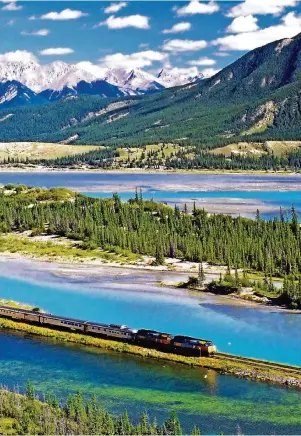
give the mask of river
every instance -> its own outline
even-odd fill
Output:
[[[161,421],[173,410],[177,412],[187,432],[197,422],[203,434],[237,434],[299,434],[301,426],[300,392],[220,375],[212,371],[147,360],[38,338],[0,331],[0,366],[1,382],[11,388],[17,385],[23,390],[29,378],[40,392],[51,391],[63,399],[71,392],[79,390],[87,394],[95,393],[103,404],[112,411],[128,410],[133,418],[144,409]],[[222,351],[301,365],[301,316],[261,307],[246,306],[217,297],[191,293],[181,290],[160,287],[156,282],[170,278],[179,279],[178,274],[126,270],[122,269],[69,266],[0,258],[0,297],[37,305],[52,313],[108,323],[124,323],[132,327],[147,327],[174,333],[182,333],[212,339]],[[0,173],[0,183],[20,183],[38,186],[66,186],[97,196],[119,191],[124,199],[135,191],[135,186],[142,186],[144,195],[168,202],[191,201],[195,198],[217,200],[223,209],[229,204],[229,199],[237,199],[237,204],[244,198],[243,209],[252,214],[259,203],[267,216],[281,206],[289,207],[292,201],[298,206],[301,176],[222,176],[145,174],[63,173]],[[233,208],[228,213],[238,213]],[[254,203],[252,211],[247,207]]]
[[[43,263],[1,259],[0,265],[0,297],[28,303],[42,308],[55,314],[107,323],[125,324],[134,328],[151,328],[176,334],[185,334],[213,340],[220,351],[294,364],[301,365],[301,315],[279,311],[266,307],[241,305],[231,302],[226,305],[224,299],[204,294],[191,294],[184,290],[165,288],[157,285],[158,281],[174,277],[173,273],[136,272],[123,269],[112,269],[100,268],[99,271],[90,268],[77,270],[74,266],[70,269],[62,266],[43,267]]]

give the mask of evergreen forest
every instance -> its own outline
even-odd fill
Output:
[[[7,186],[0,193],[0,232],[4,233],[32,231],[34,235],[43,234],[57,235],[80,241],[82,249],[98,249],[116,253],[120,250],[141,255],[153,256],[158,264],[163,264],[166,257],[198,262],[206,261],[212,264],[225,265],[229,267],[262,272],[268,277],[276,276],[286,278],[286,284],[291,283],[285,294],[289,303],[294,303],[298,306],[301,302],[301,286],[296,286],[295,282],[300,278],[301,268],[301,231],[297,215],[293,206],[289,217],[280,210],[280,215],[272,220],[263,220],[258,212],[255,220],[220,214],[208,214],[205,210],[194,207],[192,213],[188,213],[187,208],[182,211],[177,207],[173,208],[153,201],[144,201],[141,193],[136,192],[136,196],[127,203],[122,203],[117,193],[110,199],[98,199],[86,197],[63,188],[48,190],[34,188]]]
[[[14,392],[10,392],[4,389],[0,389],[0,433],[6,435],[10,434],[27,435],[182,435],[183,433],[180,422],[174,413],[161,425],[155,420],[151,420],[146,412],[142,413],[140,419],[135,421],[131,420],[126,410],[122,415],[118,416],[108,412],[100,405],[95,396],[85,399],[80,392],[69,396],[65,403],[60,403],[54,395],[46,394],[42,402],[36,393],[32,384],[28,382],[25,395]],[[192,434],[196,435],[201,434],[196,425],[192,430]]]

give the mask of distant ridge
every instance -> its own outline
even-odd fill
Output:
[[[77,143],[139,146],[159,142],[170,142],[196,145],[202,149],[207,149],[224,145],[236,140],[300,140],[301,124],[301,33],[293,38],[277,41],[251,51],[210,78],[194,81],[184,85],[138,96],[130,95],[125,98],[106,101],[93,95],[82,96],[78,94],[76,101],[63,100],[41,108],[37,106],[16,109],[11,117],[0,123],[0,135],[7,140],[28,140],[41,139],[49,141],[59,141],[74,137]],[[21,123],[24,127],[23,131],[18,127]],[[89,89],[88,85],[84,85],[85,90]],[[35,119],[34,127],[31,119]]]

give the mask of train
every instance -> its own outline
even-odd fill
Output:
[[[200,356],[213,357],[217,351],[216,347],[212,341],[183,335],[175,335],[148,329],[133,329],[125,325],[109,324],[104,324],[59,316],[54,315],[47,313],[5,306],[0,306],[0,316],[11,319],[58,329],[76,332],[80,332],[88,335],[117,340],[135,344],[148,348],[154,348],[162,351],[190,356]]]

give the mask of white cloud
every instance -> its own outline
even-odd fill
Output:
[[[31,16],[27,19],[31,21],[37,20],[37,17],[34,15]]]
[[[128,69],[137,68],[149,67],[155,62],[163,62],[168,59],[168,55],[157,51],[148,50],[130,54],[126,54],[118,53],[104,56],[103,58],[99,59],[100,66],[104,68],[114,68],[123,67]]]
[[[38,62],[38,60],[36,56],[32,53],[25,50],[16,50],[18,51],[3,53],[5,54],[0,54],[0,62]]]
[[[139,48],[145,48],[149,47],[149,43],[140,43],[139,46]]]
[[[51,33],[50,30],[46,29],[41,29],[34,31],[30,32],[26,32],[26,31],[21,32],[22,35],[29,36],[46,36],[50,34]]]
[[[215,52],[214,55],[220,57],[226,57],[230,55],[230,54],[224,51],[220,51],[222,52]]]
[[[8,26],[13,26],[15,24],[15,20],[14,19],[12,19],[10,20],[6,23]]]
[[[74,53],[74,50],[70,48],[67,48],[60,47],[56,48],[51,48],[45,49],[41,51],[40,52],[41,55],[46,55],[50,56],[55,55],[64,55]]]
[[[90,73],[96,77],[103,77],[106,71],[106,68],[103,68],[88,61],[83,61],[76,64],[76,65],[78,68],[87,72]]]
[[[252,32],[246,32],[234,35],[230,35],[220,38],[219,38],[212,42],[213,45],[218,45],[220,50],[229,50],[244,51],[251,50],[277,40],[287,38],[291,38],[301,32],[301,15],[296,16],[295,12],[291,12],[281,18],[282,23],[265,28]]]
[[[166,51],[175,52],[197,51],[203,49],[207,47],[207,42],[203,40],[185,40],[173,39],[175,40],[170,40],[164,41],[162,48]]]
[[[60,12],[50,12],[41,16],[40,18],[44,20],[55,20],[53,21],[60,20],[68,20],[77,19],[89,15],[79,10],[72,10],[68,8]]]
[[[212,14],[218,11],[219,10],[219,6],[213,1],[211,1],[207,3],[201,2],[197,0],[193,0],[187,5],[179,8],[175,7],[174,9],[176,12],[178,16],[182,16],[200,14]]]
[[[291,7],[296,6],[298,0],[246,0],[243,2],[238,4],[231,8],[227,15],[227,16],[231,17],[235,17],[251,15],[264,15],[269,14],[278,15],[284,11],[286,7]]]
[[[177,33],[182,33],[191,29],[191,23],[187,22],[181,22],[174,25],[169,29],[165,29],[161,32],[164,34]]]
[[[7,3],[6,5],[2,7],[2,10],[9,11],[17,11],[23,9],[23,6],[19,5],[17,5],[16,1],[4,1],[2,2]]]
[[[212,66],[216,64],[216,60],[206,57],[201,57],[201,58],[194,60],[187,61],[188,66],[189,65],[196,66]]]
[[[231,24],[227,27],[226,31],[229,33],[238,33],[251,32],[255,31],[259,29],[259,27],[257,24],[258,20],[257,18],[252,16],[253,15],[249,15],[245,16],[241,16],[234,18],[234,19]]]
[[[202,70],[201,69],[200,73],[203,74],[204,77],[207,78],[211,77],[218,73],[220,70],[221,69],[207,68]]]
[[[127,3],[125,2],[121,2],[121,1],[117,3],[111,3],[109,6],[104,9],[104,13],[109,14],[113,14],[120,11],[123,8],[127,6]]]
[[[106,26],[110,29],[121,29],[129,27],[132,27],[140,29],[148,29],[150,28],[149,21],[149,17],[137,14],[137,15],[126,16],[122,17],[116,17],[113,15],[103,22],[102,22],[95,26],[95,27]]]

